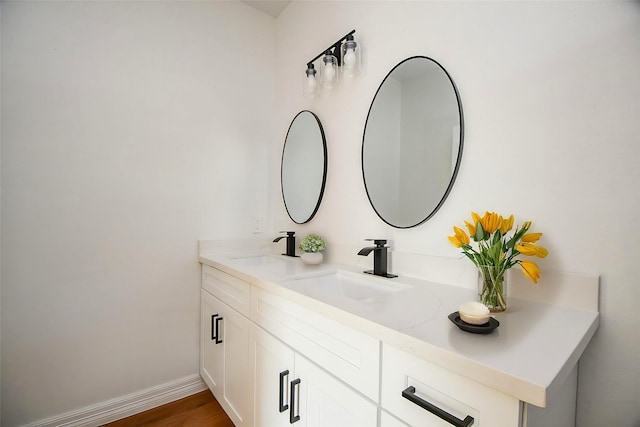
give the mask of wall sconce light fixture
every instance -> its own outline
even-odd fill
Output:
[[[340,78],[340,74],[346,79],[354,78],[359,74],[361,61],[361,45],[355,41],[353,35],[355,31],[354,29],[307,63],[307,69],[305,73],[304,90],[304,94],[306,98],[312,99],[316,97],[318,93],[319,86],[325,89],[331,89],[336,86]],[[313,63],[321,57],[320,72],[319,79]]]

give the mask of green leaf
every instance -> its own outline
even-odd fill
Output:
[[[485,240],[485,235],[486,233],[483,228],[481,223],[479,222],[478,221],[476,228],[476,241],[481,241]]]
[[[500,241],[501,236],[500,231],[496,231],[494,234],[492,245],[493,243],[494,245]]]
[[[524,233],[520,234],[521,231],[517,231],[516,229],[516,232],[512,238],[507,242],[506,247],[509,249],[513,249],[517,243]]]

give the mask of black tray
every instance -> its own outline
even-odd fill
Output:
[[[452,322],[462,330],[468,332],[478,334],[489,334],[494,330],[500,325],[499,321],[492,317],[489,317],[489,321],[482,325],[475,325],[467,323],[461,320],[458,311],[451,313],[448,317]]]

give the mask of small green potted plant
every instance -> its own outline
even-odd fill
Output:
[[[322,262],[323,258],[322,252],[326,247],[324,239],[320,236],[316,234],[311,233],[304,237],[301,241],[299,246],[303,253],[301,257],[304,262],[310,264],[318,264]]]

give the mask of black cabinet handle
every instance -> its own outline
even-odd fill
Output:
[[[281,413],[287,410],[289,407],[285,402],[284,390],[285,384],[284,378],[286,377],[288,381],[289,370],[286,370],[279,373],[279,412]]]
[[[214,339],[215,339],[215,343],[218,344],[222,343],[223,341],[224,340],[220,339],[220,327],[219,322],[220,322],[224,319],[222,318],[224,317],[220,316],[215,319],[215,329],[216,333]]]
[[[217,340],[216,331],[216,318],[220,315],[218,314],[212,314],[211,317],[211,340]]]
[[[409,386],[408,388],[402,391],[402,396],[410,401],[435,415],[445,421],[457,427],[468,427],[474,425],[474,418],[468,415],[467,415],[463,421],[438,407],[422,399],[415,394],[415,387]]]
[[[299,378],[292,381],[290,389],[291,394],[290,399],[290,424],[294,424],[296,422],[300,420],[299,407],[299,385],[301,381]],[[298,413],[294,415],[294,410],[296,407],[296,388],[298,393],[298,406],[297,411]]]

